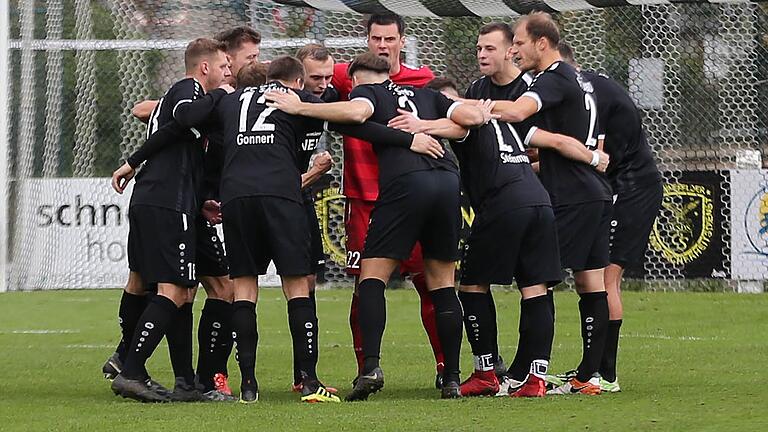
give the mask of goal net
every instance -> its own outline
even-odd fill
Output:
[[[347,61],[366,49],[363,13],[392,11],[406,16],[408,41],[404,61],[429,66],[436,74],[453,78],[462,89],[479,76],[474,53],[478,27],[495,19],[509,22],[533,9],[552,12],[583,68],[605,72],[624,84],[642,112],[653,151],[664,177],[665,199],[642,264],[628,271],[628,277],[653,289],[722,289],[761,290],[768,271],[768,181],[762,158],[768,146],[768,10],[763,3],[735,2],[671,3],[665,0],[287,0],[161,1],[11,0],[4,12],[8,47],[0,66],[5,76],[5,117],[0,119],[2,162],[0,193],[3,214],[0,231],[0,286],[9,290],[118,287],[126,281],[127,197],[113,194],[106,178],[142,140],[145,127],[129,114],[134,102],[158,97],[183,74],[182,50],[191,38],[211,35],[231,26],[248,24],[263,34],[262,60],[293,52],[307,42],[318,41],[328,45],[337,61]],[[324,279],[344,285],[350,282],[344,272],[343,196],[339,193],[342,155],[338,136],[327,140],[336,165],[325,183],[317,189],[317,206],[329,265]],[[462,214],[468,226],[474,215],[468,207]]]

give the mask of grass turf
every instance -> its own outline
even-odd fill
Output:
[[[258,404],[180,404],[144,405],[113,396],[99,370],[119,338],[116,317],[119,290],[16,293],[0,294],[0,430],[242,430],[246,428],[269,430],[491,430],[509,427],[515,430],[717,430],[754,431],[768,429],[768,388],[763,386],[768,348],[764,338],[768,335],[768,295],[625,292],[625,317],[620,348],[619,377],[624,393],[598,396],[552,397],[539,400],[484,398],[442,401],[433,386],[434,372],[431,352],[419,320],[417,295],[411,290],[389,290],[387,329],[384,341],[382,365],[386,375],[386,388],[367,402],[320,405],[302,405],[291,391],[291,351],[285,303],[279,290],[264,289],[258,306],[259,340],[257,368],[262,397]],[[318,292],[322,348],[319,371],[323,380],[346,394],[355,371],[347,320],[350,291],[334,290]],[[557,372],[575,367],[581,355],[575,293],[557,293],[556,335],[551,370]],[[519,298],[517,292],[497,292],[501,354],[510,360],[514,356]],[[166,384],[173,383],[166,347],[163,343],[147,365],[154,378]],[[471,353],[466,342],[462,354],[464,377],[471,371]],[[230,360],[231,383],[236,390],[240,378],[235,362]],[[196,305],[195,320],[203,303],[201,294]]]

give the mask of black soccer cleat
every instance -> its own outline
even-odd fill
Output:
[[[494,365],[494,372],[498,380],[501,381],[502,377],[506,375],[507,371],[507,368],[501,355],[499,355]]]
[[[128,379],[118,374],[112,382],[111,387],[114,393],[123,397],[136,400],[142,402],[169,402],[170,400],[166,389],[155,382],[151,380],[138,380]]]
[[[254,380],[254,383],[241,383],[241,392],[239,402],[243,404],[249,404],[257,402],[259,398],[258,382]]]
[[[455,381],[450,381],[446,383],[445,382],[441,390],[441,399],[456,399],[461,397],[460,384]]]
[[[368,396],[381,390],[384,385],[384,379],[383,372],[380,367],[376,367],[373,371],[365,375],[360,375],[357,379],[356,383],[352,390],[345,398],[346,401],[362,401],[367,400]]]
[[[169,397],[172,402],[195,402],[204,400],[202,393],[195,385],[188,384],[184,377],[176,377],[174,388],[173,392],[170,393]]]
[[[442,374],[438,372],[436,375],[435,380],[435,388],[439,390],[441,390],[443,387],[443,379]]]
[[[114,380],[122,371],[123,365],[121,361],[117,352],[115,352],[107,359],[102,368],[103,376],[104,374],[105,379]]]

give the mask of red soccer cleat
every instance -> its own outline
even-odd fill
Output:
[[[479,371],[475,370],[466,381],[463,382],[460,386],[460,391],[462,396],[491,396],[496,394],[499,389],[499,382],[493,370],[487,371]]]
[[[546,382],[541,378],[535,375],[529,374],[527,379],[525,383],[516,391],[509,396],[511,397],[544,397],[546,393]]]
[[[216,373],[213,378],[214,386],[216,390],[226,395],[232,396],[232,391],[228,384],[228,377],[222,373]]]

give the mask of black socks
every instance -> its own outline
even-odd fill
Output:
[[[200,384],[208,391],[214,389],[213,378],[214,373],[227,374],[226,366],[232,346],[232,340],[231,317],[232,305],[223,300],[209,298],[206,301],[201,314],[198,330],[198,356],[197,373]]]
[[[162,339],[171,323],[178,317],[178,309],[173,301],[166,297],[156,294],[149,303],[139,319],[129,349],[123,371],[123,377],[130,379],[146,379],[145,362],[152,354]]]
[[[358,304],[359,322],[363,338],[363,345],[364,361],[362,373],[367,374],[379,366],[381,343],[386,323],[386,303],[384,293],[385,287],[385,283],[379,279],[371,278],[360,281],[358,288],[359,296]]]
[[[497,327],[491,324],[491,312],[489,302],[489,297],[486,293],[466,292],[460,292],[458,294],[464,313],[463,320],[467,338],[472,348],[472,352],[474,356],[474,369],[480,371],[488,371],[493,370],[496,359],[493,355],[494,349],[493,349],[495,337],[492,333]],[[492,296],[490,300],[492,303]]]
[[[123,364],[126,360],[126,355],[139,319],[147,306],[147,301],[146,296],[140,295],[136,295],[123,291],[119,306],[118,316],[119,322],[121,328],[122,338],[116,350]]]
[[[243,386],[254,386],[256,381],[255,374],[255,369],[256,351],[258,340],[258,334],[257,330],[255,304],[249,301],[242,300],[240,301],[235,301],[233,305],[232,326],[234,335],[234,339],[237,344],[237,360],[240,368]]]
[[[616,368],[618,348],[620,333],[620,328],[622,324],[622,319],[617,320],[612,320],[608,321],[608,329],[606,337],[605,346],[599,371],[603,379],[612,382],[616,380]]]
[[[166,336],[168,343],[171,364],[176,378],[182,377],[188,385],[194,384],[194,370],[192,365],[193,349],[193,338],[192,334],[193,326],[193,303],[186,303],[180,307],[174,320],[169,326]]]
[[[443,380],[444,384],[451,382],[460,382],[459,360],[462,337],[462,308],[453,286],[449,287],[439,288],[430,292],[435,310],[435,320],[438,334],[445,358],[445,366],[443,372]]]
[[[288,301],[288,317],[290,330],[292,338],[294,357],[297,362],[302,381],[306,378],[313,380],[317,380],[316,366],[318,361],[318,341],[319,335],[317,319],[311,299],[306,297],[302,297],[292,299]]]
[[[599,369],[603,355],[607,333],[609,312],[608,311],[607,295],[605,291],[599,292],[580,294],[579,306],[581,331],[583,342],[583,351],[582,360],[578,368],[577,379],[582,382],[588,381]]]

